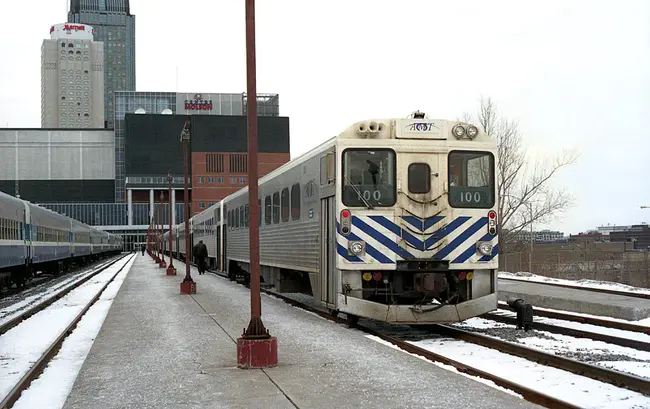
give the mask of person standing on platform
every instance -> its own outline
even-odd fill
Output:
[[[200,275],[205,273],[205,260],[208,255],[207,248],[201,239],[195,247],[193,254],[197,264],[198,270]]]
[[[141,247],[142,254],[144,257],[146,247],[145,247],[144,243]]]

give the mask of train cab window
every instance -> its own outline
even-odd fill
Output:
[[[291,216],[292,220],[299,220],[301,211],[301,202],[300,204],[301,196],[300,185],[301,184],[297,183],[292,186],[291,191]]]
[[[275,192],[272,197],[273,207],[272,215],[273,220],[273,224],[278,224],[280,219],[280,197],[278,192]]]
[[[396,201],[396,156],[394,151],[390,149],[346,149],[343,154],[342,200],[345,206],[356,207],[392,207]]]
[[[264,216],[265,220],[265,224],[267,225],[271,224],[272,220],[272,207],[271,196],[266,196],[265,199],[265,214]]]
[[[282,222],[288,222],[289,220],[290,206],[290,197],[289,190],[288,188],[284,188],[281,193],[281,216]]]
[[[449,202],[450,206],[458,208],[489,208],[493,207],[495,202],[494,195],[495,185],[494,180],[494,157],[492,153],[486,152],[453,151],[449,153],[448,164],[448,168]]]
[[[429,192],[431,188],[431,171],[429,165],[425,163],[411,163],[408,168],[408,188],[411,193],[420,194],[424,194]]]

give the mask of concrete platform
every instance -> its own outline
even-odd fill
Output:
[[[279,367],[261,370],[236,369],[236,341],[249,321],[250,292],[245,288],[213,274],[199,275],[193,267],[193,277],[197,282],[197,295],[179,295],[179,284],[184,277],[182,264],[174,262],[180,275],[168,277],[148,256],[138,256],[111,308],[65,404],[64,409],[93,408],[338,408],[538,408],[522,399],[371,340],[359,332],[297,309],[277,299],[262,294],[262,311],[265,324],[278,339]]]
[[[499,280],[498,284],[500,301],[505,301],[511,297],[521,298],[534,306],[610,317],[628,320],[640,320],[650,317],[650,300],[596,292],[559,287],[540,283],[510,280]]]

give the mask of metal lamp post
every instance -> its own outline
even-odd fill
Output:
[[[168,214],[169,220],[169,264],[166,271],[166,275],[176,275],[177,273],[176,269],[173,265],[173,255],[172,248],[173,238],[172,215],[172,190],[171,185],[173,178],[170,170],[167,175],[168,187],[168,196],[169,210]]]
[[[246,0],[246,45],[247,67],[247,116],[248,150],[248,200],[250,212],[249,223],[250,273],[251,317],[248,327],[237,341],[237,359],[239,368],[259,368],[274,367],[278,365],[277,344],[277,339],[270,336],[261,319],[260,274],[259,258],[258,189],[258,156],[256,70],[255,41],[255,0]]]
[[[166,268],[167,266],[165,261],[164,246],[164,208],[164,202],[163,204],[164,197],[164,193],[162,190],[160,193],[160,248],[161,260],[159,264],[159,268]]]
[[[184,169],[184,183],[185,233],[185,252],[186,256],[185,267],[186,272],[184,280],[180,283],[180,290],[182,294],[196,294],[196,284],[191,276],[190,269],[190,247],[189,238],[190,240],[189,218],[190,208],[188,180],[188,146],[190,138],[190,120],[188,119],[185,123],[181,135],[181,140],[183,147]]]

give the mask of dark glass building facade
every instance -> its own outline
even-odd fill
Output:
[[[71,0],[68,21],[72,23],[90,24],[95,30],[94,40],[104,42],[104,108],[105,128],[113,129],[115,125],[114,118],[114,93],[119,90],[132,91],[136,90],[135,59],[135,16],[131,15],[129,0]]]

